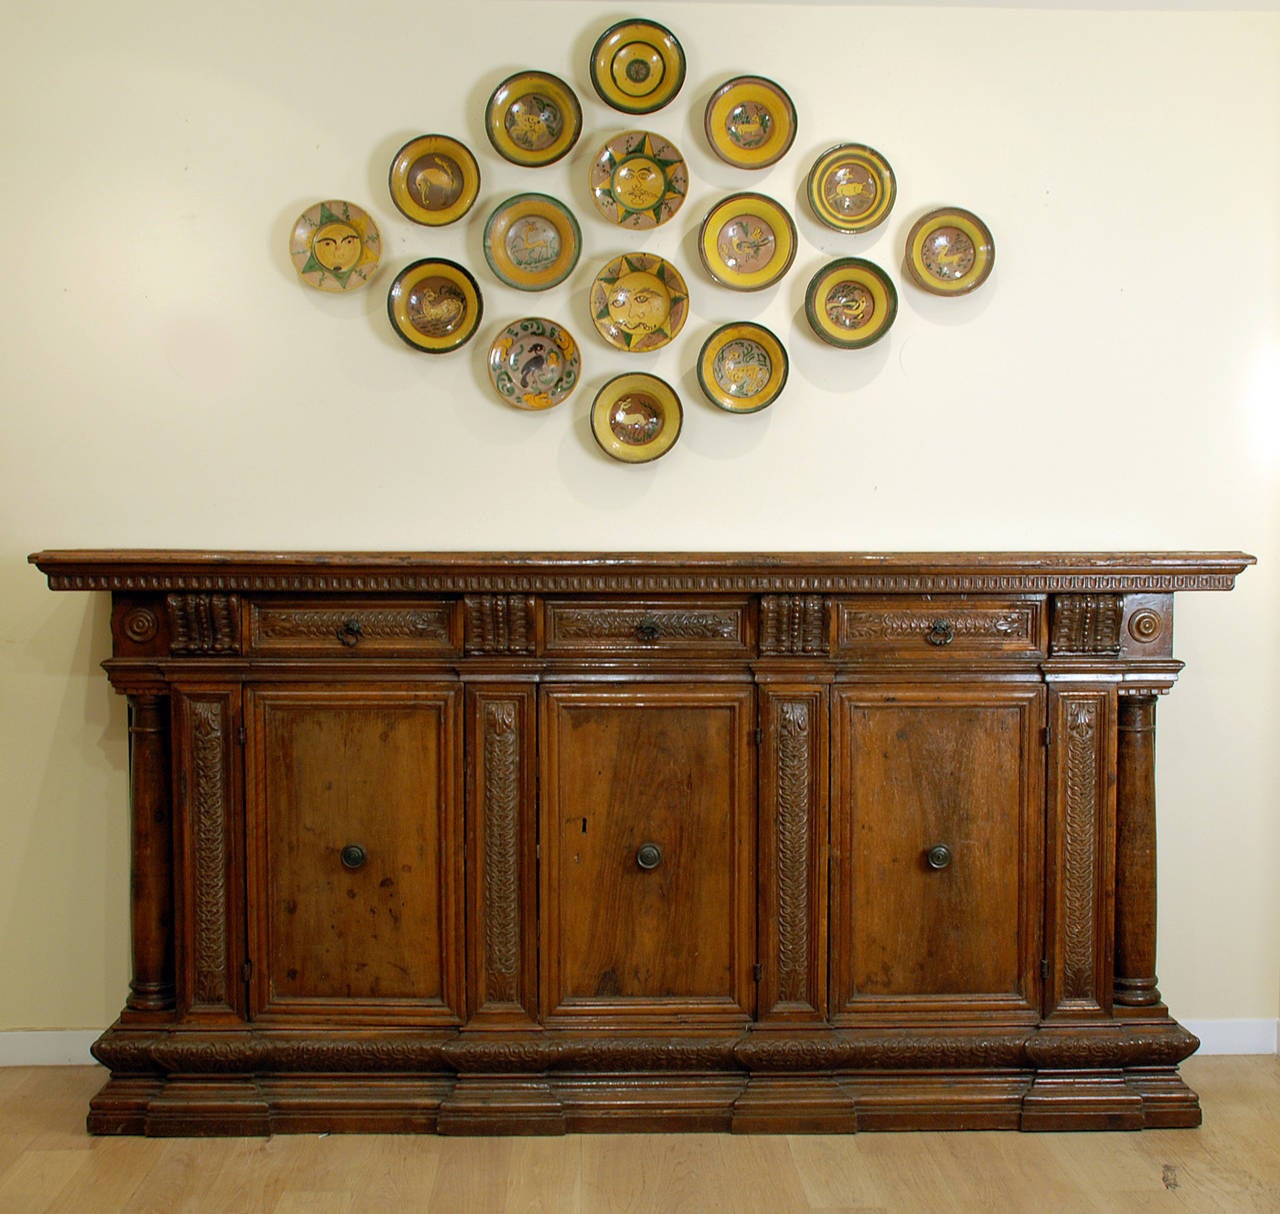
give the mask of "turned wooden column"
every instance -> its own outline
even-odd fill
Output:
[[[1156,819],[1154,765],[1156,695],[1150,694],[1120,696],[1118,713],[1117,824],[1114,1003],[1123,1007],[1151,1007],[1160,1003],[1156,972]]]

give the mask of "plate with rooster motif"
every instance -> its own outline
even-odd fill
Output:
[[[629,463],[649,462],[667,453],[679,437],[683,419],[683,407],[678,396],[668,383],[656,376],[644,373],[626,373],[611,380],[596,394],[591,413],[592,433],[602,450],[615,459]]]
[[[622,112],[634,114],[650,113],[665,106],[678,94],[685,80],[686,62],[682,47],[671,31],[653,21],[635,19],[620,21],[605,31],[596,43],[591,56],[590,77],[597,94],[605,103]]]
[[[699,253],[705,268],[718,283],[737,290],[751,291],[770,287],[784,276],[794,260],[797,246],[797,231],[792,218],[780,204],[765,195],[753,193],[739,193],[722,200],[706,216],[699,233]]]
[[[774,82],[758,76],[739,76],[727,81],[712,95],[705,108],[704,129],[708,142],[717,156],[733,166],[748,169],[759,169],[775,163],[790,149],[796,135],[797,121],[794,105],[785,91]]]
[[[621,350],[638,353],[661,348],[674,339],[684,325],[689,309],[688,291],[683,278],[673,265],[658,256],[645,253],[628,253],[612,260],[597,275],[591,286],[589,297],[592,317],[596,328],[609,344]]]
[[[405,267],[394,280],[388,293],[388,311],[393,328],[404,341],[416,349],[431,353],[446,353],[462,346],[474,335],[480,323],[483,309],[482,297],[476,280],[463,266],[447,259],[421,259]]]
[[[311,287],[332,292],[342,292],[356,289],[364,285],[377,269],[381,254],[380,234],[372,218],[361,207],[343,200],[330,200],[314,204],[298,217],[290,236],[290,256],[301,281]]]
[[[493,273],[507,285],[526,291],[542,291],[561,283],[576,267],[582,244],[580,228],[572,212],[556,199],[544,194],[526,193],[508,198],[493,211],[485,226],[483,241],[485,257]]]
[[[418,137],[405,144],[393,159],[389,174],[389,188],[394,205],[411,221],[430,226],[441,226],[455,222],[468,212],[478,195],[481,180],[476,159],[465,145],[447,136],[432,134]]]
[[[678,211],[687,194],[689,182],[687,167],[678,149],[662,137],[643,131],[629,131],[611,140],[599,150],[589,169],[589,187],[595,204],[604,217],[619,226],[639,230],[650,229],[665,223]]]
[[[581,361],[577,344],[567,330],[551,320],[529,316],[504,328],[491,346],[488,363],[490,379],[499,396],[517,408],[534,411],[547,409],[565,400],[578,384],[581,371]]]
[[[984,282],[993,269],[995,253],[993,237],[986,224],[969,211],[953,206],[932,211],[913,225],[906,242],[906,267],[913,280],[926,291],[943,296],[962,294],[974,290]]]
[[[697,365],[697,376],[704,393],[713,404],[731,413],[753,413],[765,408],[780,395],[788,376],[788,357],[779,339],[764,326],[751,322],[733,322],[716,329],[702,346]]]
[[[886,333],[896,317],[898,303],[896,289],[882,268],[867,260],[853,257],[838,259],[821,268],[813,277],[806,292],[805,309],[810,325],[817,336],[832,345],[844,348],[859,348],[872,344]]]
[[[582,130],[582,111],[575,93],[567,83],[552,74],[538,71],[522,71],[509,77],[497,86],[487,103],[485,125],[489,140],[499,154],[513,163],[528,167],[546,166],[558,160],[574,146]]]
[[[807,180],[807,196],[812,211],[821,222],[838,231],[861,232],[874,228],[888,216],[896,197],[896,180],[890,165],[879,152],[862,144],[846,144],[829,149],[814,163]]]

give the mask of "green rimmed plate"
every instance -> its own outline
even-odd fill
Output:
[[[290,240],[290,256],[301,281],[311,287],[332,292],[345,292],[365,285],[377,269],[381,254],[380,234],[374,221],[361,207],[343,200],[328,200],[314,204],[299,216],[292,230]]]
[[[842,258],[828,263],[813,276],[806,292],[805,309],[810,325],[817,336],[832,345],[844,348],[860,348],[874,343],[888,331],[897,314],[897,293],[893,283],[879,266],[862,258]]]
[[[896,178],[887,160],[876,150],[862,144],[845,144],[829,149],[814,162],[807,180],[807,197],[813,213],[821,222],[838,231],[859,232],[870,230],[886,219],[896,199]]]
[[[718,283],[734,289],[748,291],[764,289],[779,281],[792,265],[797,247],[797,231],[793,220],[781,205],[763,194],[739,193],[722,200],[706,216],[699,233],[699,251],[704,267]]]
[[[697,365],[698,379],[704,393],[713,404],[731,413],[753,413],[764,409],[780,395],[787,379],[789,367],[788,357],[779,339],[764,326],[751,322],[733,322],[716,329],[702,346]]]
[[[447,135],[429,134],[410,140],[396,154],[389,171],[389,188],[393,202],[402,214],[414,222],[430,226],[443,226],[457,221],[469,211],[479,194],[480,174],[476,159],[465,145]]]
[[[507,285],[526,291],[544,291],[562,282],[576,266],[583,246],[577,219],[566,206],[550,196],[536,193],[525,193],[508,198],[496,207],[486,223],[483,240],[485,257],[493,273]]]
[[[685,80],[686,62],[682,47],[671,31],[656,22],[635,19],[620,21],[606,30],[593,47],[590,66],[591,82],[601,100],[623,113],[640,114],[653,112],[668,104],[679,92]]]
[[[490,379],[500,397],[516,408],[533,411],[545,410],[564,401],[578,385],[581,372],[581,360],[578,346],[568,331],[554,321],[530,316],[513,323],[501,331],[491,346],[488,363]]]
[[[788,94],[774,82],[758,76],[740,76],[731,79],[718,88],[707,103],[704,116],[704,128],[708,143],[717,156],[735,167],[757,169],[772,165],[790,149],[796,135],[797,121],[795,108]]]
[[[596,206],[604,217],[619,226],[639,230],[655,228],[669,220],[683,204],[689,185],[687,166],[678,149],[664,138],[645,131],[629,131],[607,142],[597,154],[589,169],[589,187]]]
[[[421,259],[405,267],[394,280],[388,293],[388,311],[393,328],[404,341],[416,349],[431,353],[447,353],[465,344],[475,333],[482,317],[483,301],[476,280],[463,266],[446,259]]]
[[[674,389],[659,377],[644,373],[627,373],[613,378],[596,394],[591,413],[592,433],[602,450],[613,458],[626,463],[648,463],[666,453],[678,439],[683,419],[683,407]]]
[[[589,298],[592,317],[598,331],[611,346],[630,352],[644,352],[665,346],[679,333],[687,317],[689,306],[688,292],[684,279],[672,265],[659,256],[645,253],[628,253],[612,260],[598,273],[591,286]]]
[[[538,71],[523,71],[511,75],[497,86],[487,103],[485,123],[487,134],[495,150],[509,162],[528,167],[546,166],[558,160],[574,146],[582,130],[582,111],[576,95],[568,84],[552,74]]]
[[[991,232],[982,220],[967,210],[954,207],[936,209],[917,221],[910,230],[906,244],[906,267],[913,280],[926,291],[943,296],[964,294],[977,288],[988,278],[994,266],[995,249]]]

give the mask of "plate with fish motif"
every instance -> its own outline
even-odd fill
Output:
[[[870,261],[859,258],[842,258],[828,263],[813,276],[806,293],[805,309],[810,325],[817,336],[832,345],[844,348],[859,348],[872,344],[886,333],[897,315],[897,289],[882,269]]]
[[[774,82],[755,76],[740,76],[725,82],[710,98],[705,109],[704,128],[708,142],[717,156],[735,167],[750,169],[762,168],[777,162],[790,148],[796,135],[797,123],[795,107],[787,93]]]
[[[330,292],[342,292],[356,289],[364,285],[377,269],[381,254],[380,234],[374,221],[362,208],[344,200],[328,200],[313,205],[298,217],[290,236],[290,256],[301,281],[307,285]]]
[[[879,152],[862,144],[846,144],[829,149],[814,164],[807,179],[807,196],[812,211],[821,222],[838,231],[861,232],[874,228],[888,216],[896,197],[896,180],[890,165]]]
[[[993,237],[985,223],[969,211],[954,206],[931,211],[912,226],[906,242],[906,267],[913,280],[926,291],[943,296],[962,294],[974,290],[984,282],[993,269],[995,253]]]
[[[639,230],[650,229],[665,223],[678,211],[687,194],[689,182],[687,167],[678,149],[662,137],[643,131],[629,131],[611,140],[599,150],[589,169],[589,187],[596,206],[604,217],[619,226]]]
[[[393,159],[389,174],[389,186],[392,200],[401,213],[414,222],[431,226],[441,226],[455,222],[467,213],[477,198],[480,184],[479,169],[475,158],[465,145],[447,136],[432,134],[418,137],[405,144]]]
[[[493,211],[485,226],[483,241],[485,257],[493,273],[505,284],[526,291],[543,291],[562,282],[576,266],[581,250],[581,232],[575,217],[565,205],[545,194],[527,193],[508,198]]]
[[[731,413],[753,413],[764,409],[780,395],[787,379],[789,367],[786,352],[778,338],[764,326],[751,322],[734,322],[719,327],[702,346],[697,365],[698,380],[705,394],[712,403]]]
[[[590,309],[596,328],[610,345],[629,352],[644,352],[665,346],[679,333],[687,317],[689,306],[688,292],[683,277],[670,263],[655,254],[629,253],[612,260],[597,275],[590,289]]]
[[[737,290],[758,290],[771,286],[784,276],[793,262],[797,246],[797,231],[793,220],[781,205],[763,194],[740,193],[730,196],[716,205],[706,216],[699,233],[699,252],[705,268],[718,283]]]
[[[551,320],[529,316],[503,329],[491,346],[488,363],[490,379],[499,395],[516,408],[534,411],[547,409],[565,400],[578,384],[581,371],[581,361],[577,344],[567,330]]]
[[[523,71],[506,78],[492,93],[486,109],[486,132],[496,151],[507,160],[526,167],[538,167],[548,165],[560,159],[574,146],[582,130],[582,114],[579,101],[569,85],[552,74],[538,71]]]
[[[476,280],[463,266],[447,259],[422,259],[409,264],[395,278],[388,293],[388,311],[393,328],[405,342],[416,349],[431,353],[446,353],[462,346],[473,336],[479,326],[483,309],[482,297]]]
[[[630,463],[649,462],[666,453],[678,439],[683,419],[683,407],[678,396],[668,383],[656,376],[643,373],[628,373],[612,378],[596,395],[591,412],[592,433],[602,450],[619,461]]]
[[[668,104],[679,92],[685,80],[686,62],[682,47],[671,31],[655,22],[637,19],[620,21],[605,31],[596,43],[591,56],[590,77],[597,94],[607,104],[625,113],[640,114],[653,112]]]

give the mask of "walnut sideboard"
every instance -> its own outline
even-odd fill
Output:
[[[159,551],[52,551],[32,556],[53,589],[112,593],[110,683],[128,697],[132,828],[132,982],[124,1011],[93,1049],[111,1076],[89,1108],[91,1132],[169,1135],[336,1131],[535,1133],[615,1129],[789,1132],[924,1128],[1125,1129],[1198,1125],[1200,1106],[1176,1068],[1199,1044],[1167,1011],[1156,986],[1154,737],[1156,697],[1175,683],[1171,614],[1176,591],[1227,590],[1253,558],[1243,553],[745,554],[296,554]]]

